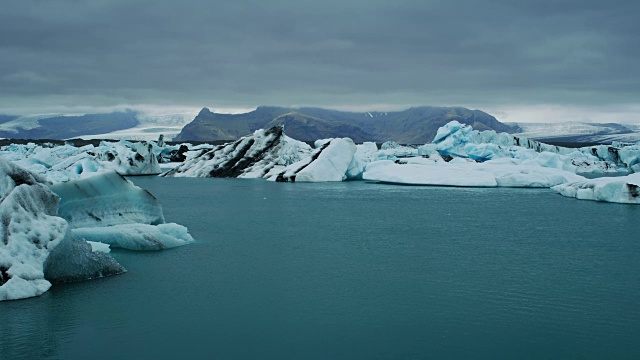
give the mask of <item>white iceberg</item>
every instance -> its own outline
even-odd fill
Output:
[[[144,224],[132,224],[118,225],[100,228],[80,228],[72,230],[74,239],[83,239],[90,243],[94,243],[107,244],[112,247],[133,250],[141,250],[145,251],[162,250],[185,245],[194,242],[186,227],[172,223],[167,224],[161,224],[156,226]]]
[[[553,189],[562,195],[567,197],[571,197],[582,200],[588,200],[630,204],[640,204],[640,173],[635,173],[630,175],[619,177],[607,177],[571,182],[554,186]]]
[[[352,161],[357,148],[353,141],[349,138],[336,138],[316,149],[311,156],[290,165],[281,172],[276,174],[270,173],[269,180],[283,182],[338,182],[346,179],[346,173]]]
[[[0,235],[0,293],[0,300],[10,300],[31,297],[40,295],[49,289],[52,284],[44,278],[44,264],[51,251],[64,239],[70,239],[71,235],[67,222],[63,219],[56,216],[58,197],[43,184],[44,180],[10,162],[0,159]]]
[[[115,171],[123,175],[148,175],[159,174],[161,170],[157,158],[161,157],[165,150],[171,155],[175,147],[160,148],[154,143],[134,143],[126,141],[115,142],[101,142],[99,146],[88,145],[80,147],[76,147],[72,145],[60,145],[46,144],[38,145],[31,143],[24,145],[11,144],[0,148],[0,157],[14,162],[30,171],[43,176],[53,183],[62,182],[86,177],[98,172]]]
[[[399,158],[412,157],[418,156],[419,152],[418,148],[413,147],[409,146],[403,146],[395,142],[391,141],[387,141],[381,145],[380,149],[377,153],[377,158],[380,160],[395,160]]]
[[[532,165],[522,165],[515,163],[478,163],[461,160],[447,162],[416,159],[416,162],[398,163],[388,160],[377,161],[368,164],[362,178],[368,180],[394,184],[477,187],[549,187],[570,181],[577,181],[585,179],[573,173],[561,170]]]
[[[356,145],[356,151],[348,168],[346,174],[346,178],[354,180],[357,179],[362,179],[362,175],[367,164],[377,159],[378,149],[376,144],[372,142],[365,142],[365,143]]]
[[[515,137],[506,133],[497,133],[493,131],[477,131],[468,126],[452,121],[439,129],[433,141],[436,151],[444,156],[469,158],[481,162],[503,158],[512,158],[522,160],[529,160],[545,167],[552,167],[578,173],[625,173],[633,171],[640,166],[635,166],[640,160],[640,148],[634,145],[622,149],[607,145],[601,145],[576,149],[561,147],[542,143],[524,138]]]

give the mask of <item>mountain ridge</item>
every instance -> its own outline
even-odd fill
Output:
[[[352,112],[312,107],[291,108],[287,107],[259,106],[255,110],[241,114],[223,114],[212,112],[207,108],[203,108],[192,122],[186,125],[174,140],[181,141],[233,140],[271,124],[284,123],[288,135],[302,141],[313,141],[319,138],[342,137],[351,137],[355,142],[372,141],[380,142],[389,141],[411,144],[422,144],[430,142],[439,128],[450,121],[456,120],[464,124],[470,125],[479,130],[494,130],[500,132],[512,132],[518,129],[502,123],[492,116],[479,110],[472,110],[461,107],[439,107],[429,106],[413,107],[402,111],[384,112]]]

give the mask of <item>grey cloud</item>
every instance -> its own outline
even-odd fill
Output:
[[[35,106],[47,102],[103,106],[124,103],[171,103],[197,106],[216,102],[243,105],[273,104],[338,105],[377,103],[396,104],[530,104],[548,103],[573,105],[590,104],[638,103],[640,71],[636,65],[640,50],[637,44],[640,27],[634,18],[640,9],[636,1],[549,0],[537,1],[474,1],[470,0],[448,1],[377,0],[357,1],[149,1],[145,0],[49,1],[6,1],[0,13],[0,108],[17,102]]]

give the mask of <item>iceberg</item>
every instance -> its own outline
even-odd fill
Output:
[[[162,173],[158,161],[157,156],[153,151],[154,147],[153,143],[142,142],[132,143],[128,141],[121,141],[116,143],[112,143],[102,142],[100,146],[94,149],[93,153],[98,160],[110,162],[108,168],[117,172],[122,175],[156,175]]]
[[[363,179],[373,181],[396,184],[469,187],[533,187],[540,188],[549,187],[571,181],[585,180],[584,178],[568,171],[532,165],[521,165],[516,162],[478,163],[460,160],[448,162],[416,159],[416,162],[399,163],[388,160],[377,161],[368,164],[363,175]]]
[[[184,245],[194,242],[186,227],[172,223],[167,224],[161,224],[156,226],[144,224],[131,224],[117,225],[104,228],[80,228],[72,230],[74,239],[82,239],[90,243],[94,243],[107,244],[112,247],[133,250],[153,251],[166,249]]]
[[[553,187],[554,190],[566,197],[570,197],[582,200],[589,200],[628,204],[640,204],[640,173],[635,173],[626,176],[618,177],[605,177],[565,183]]]
[[[25,145],[12,144],[0,148],[0,158],[12,161],[34,173],[44,176],[51,182],[57,183],[86,177],[98,172],[115,171],[123,175],[153,175],[162,172],[157,160],[164,154],[170,157],[174,150],[179,152],[179,148],[171,147],[159,148],[154,142],[147,142],[134,143],[126,141],[121,141],[116,143],[103,141],[96,147],[89,145],[78,147],[68,144],[57,146],[47,143],[40,145],[29,143]]]
[[[412,157],[419,156],[419,149],[411,146],[403,146],[395,142],[391,141],[387,141],[381,145],[381,147],[377,154],[379,160],[395,160],[399,158]]]
[[[72,228],[89,227],[102,227],[115,225],[141,223],[148,224],[161,224],[165,222],[161,205],[156,198],[147,191],[136,186],[116,172],[103,172],[84,179],[54,184],[49,188],[60,197],[60,203],[58,209],[58,215],[68,221]]]
[[[31,297],[40,295],[50,288],[51,283],[44,278],[44,264],[48,256],[62,241],[71,237],[69,226],[65,220],[56,216],[57,207],[59,198],[46,186],[44,180],[14,164],[5,160],[0,159],[0,237],[0,300],[10,300]]]
[[[337,182],[345,180],[347,176],[346,173],[352,161],[357,148],[354,142],[349,138],[336,138],[326,143],[314,151],[312,155],[304,159],[290,165],[281,172],[276,174],[270,174],[269,180],[281,182]]]
[[[127,270],[109,255],[104,246],[95,245],[82,240],[68,237],[64,239],[51,253],[45,262],[44,273],[46,279],[53,283],[65,283],[88,280],[124,273]],[[94,250],[94,245],[98,249]]]
[[[640,161],[640,148],[635,145],[623,148],[606,145],[601,145],[576,149],[550,145],[524,138],[516,137],[506,133],[497,133],[493,131],[477,131],[468,126],[452,121],[439,129],[433,141],[436,151],[443,156],[469,158],[481,162],[502,158],[511,158],[535,162],[542,166],[556,168],[574,172],[580,174],[626,173],[640,167],[635,165]]]
[[[228,178],[259,178],[266,177],[269,173],[277,171],[308,156],[312,151],[311,147],[305,143],[290,138],[285,135],[283,126],[279,125],[268,129],[257,130],[252,134],[241,138],[234,142],[208,149],[201,150],[199,154],[187,160],[179,166],[161,175],[168,177],[205,177]]]
[[[378,149],[376,144],[372,142],[365,142],[365,143],[356,145],[356,151],[348,168],[346,174],[346,178],[352,180],[362,179],[362,175],[367,164],[377,159]]]

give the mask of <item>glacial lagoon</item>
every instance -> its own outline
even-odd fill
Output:
[[[278,184],[262,180],[132,177],[133,183],[151,191],[162,203],[166,220],[187,226],[196,243],[162,252],[111,251],[128,273],[98,280],[53,286],[50,291],[37,298],[0,303],[0,359],[84,359],[145,358],[291,358],[299,359],[476,358],[640,358],[640,206],[570,200],[549,189],[431,187],[386,185],[364,182]]]

